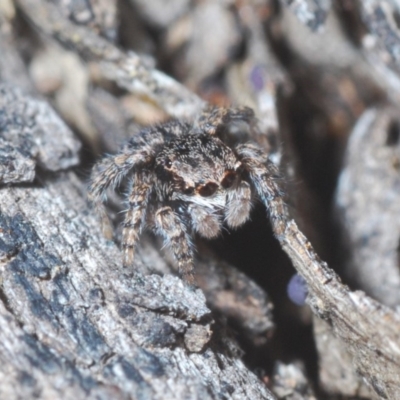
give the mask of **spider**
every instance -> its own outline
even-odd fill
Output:
[[[148,228],[164,238],[166,245],[170,247],[178,264],[180,276],[190,284],[194,283],[193,267],[194,261],[194,250],[191,238],[194,232],[206,238],[214,238],[219,234],[224,223],[231,228],[236,228],[248,221],[254,197],[258,196],[266,207],[275,235],[279,238],[283,237],[287,212],[282,193],[277,184],[278,172],[276,166],[269,160],[268,156],[257,144],[250,142],[228,145],[232,123],[240,130],[246,126],[255,127],[255,117],[252,110],[246,107],[236,108],[212,108],[203,113],[194,124],[175,120],[144,129],[128,141],[116,155],[105,157],[93,167],[89,188],[89,197],[105,222],[106,216],[104,205],[107,188],[116,189],[128,175],[131,180],[126,198],[128,207],[125,216],[122,235],[123,266],[131,266],[140,234],[144,228]]]

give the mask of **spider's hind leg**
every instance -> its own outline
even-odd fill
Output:
[[[227,144],[232,146],[240,142],[245,142],[249,140],[252,135],[250,132],[257,129],[257,121],[254,112],[251,108],[243,106],[241,107],[232,107],[220,108],[210,106],[204,110],[197,119],[196,124],[200,129],[208,133],[208,134],[217,136]]]
[[[203,111],[197,119],[196,123],[210,134],[217,134],[218,128],[224,125],[230,124],[233,122],[242,121],[247,123],[251,123],[255,118],[254,111],[250,108],[245,106],[237,107],[216,107],[210,106],[203,110]]]

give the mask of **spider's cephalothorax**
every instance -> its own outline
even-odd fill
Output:
[[[223,143],[220,137],[226,138],[226,127],[232,120],[248,123],[254,118],[251,110],[247,108],[238,109],[214,109],[200,117],[195,125],[174,121],[145,129],[141,133],[134,137],[114,156],[104,158],[93,169],[89,191],[89,196],[103,216],[106,216],[102,206],[108,187],[115,188],[128,175],[132,177],[127,198],[128,209],[125,216],[122,243],[124,254],[124,266],[133,264],[134,252],[141,230],[146,227],[163,236],[167,244],[171,248],[178,263],[180,272],[188,282],[193,282],[193,251],[191,237],[193,230],[204,237],[211,238],[218,235],[224,222],[230,227],[234,228],[241,225],[248,219],[254,194],[258,195],[267,207],[275,234],[281,236],[285,230],[286,210],[280,190],[276,183],[277,170],[264,152],[254,143],[237,144],[233,149]]]

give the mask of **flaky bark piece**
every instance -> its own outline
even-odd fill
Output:
[[[0,82],[0,183],[33,182],[37,165],[44,170],[56,171],[68,168],[78,163],[78,152],[81,146],[79,142],[67,126],[47,103],[24,95],[16,86]]]

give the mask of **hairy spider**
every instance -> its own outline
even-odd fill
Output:
[[[128,208],[124,219],[122,242],[124,267],[133,264],[135,247],[141,231],[146,227],[161,235],[172,250],[178,264],[180,273],[187,282],[193,283],[193,245],[191,239],[193,231],[208,239],[219,235],[224,222],[233,229],[241,225],[249,218],[253,198],[257,195],[266,206],[275,235],[281,238],[285,230],[286,209],[281,192],[276,182],[278,171],[263,150],[254,143],[237,144],[230,147],[222,141],[228,142],[228,126],[234,122],[240,128],[241,122],[254,127],[255,116],[250,108],[214,108],[202,114],[194,124],[178,121],[172,121],[144,129],[124,145],[118,154],[106,157],[95,165],[91,177],[89,196],[102,216],[106,217],[103,205],[108,187],[116,188],[128,174],[132,178],[127,196]]]

